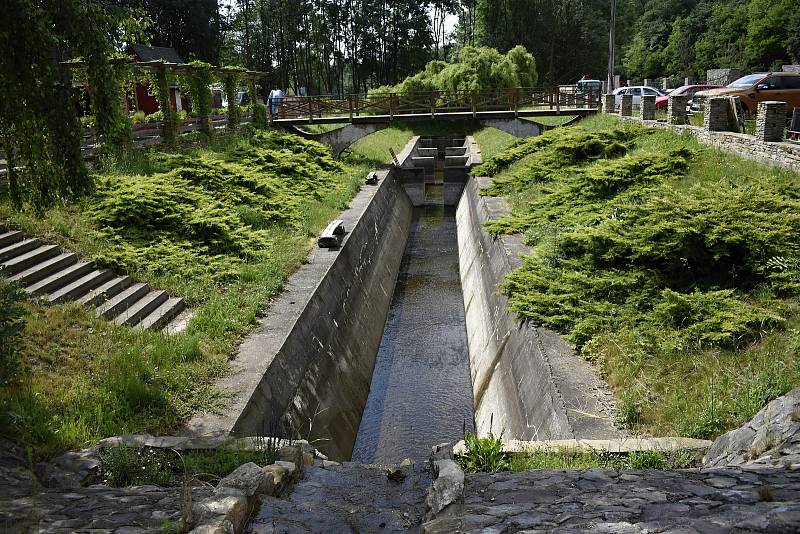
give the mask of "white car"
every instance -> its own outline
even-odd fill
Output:
[[[628,87],[623,87],[615,89],[613,93],[615,96],[615,105],[620,106],[623,94],[632,95],[633,97],[633,107],[639,107],[642,95],[650,95],[658,97],[667,95],[666,93],[656,88],[645,86],[630,86]]]

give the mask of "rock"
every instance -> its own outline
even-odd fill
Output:
[[[299,471],[296,464],[294,462],[282,461],[278,460],[280,461],[276,461],[274,465],[284,468],[286,471],[286,477],[291,480],[295,479],[299,475]]]
[[[272,476],[274,485],[279,486],[283,483],[285,483],[289,473],[288,469],[284,467],[279,465],[273,464],[273,465],[264,466],[263,470],[265,473]]]
[[[409,458],[405,458],[400,464],[399,463],[400,467],[412,467],[414,464],[413,460]]]
[[[234,531],[238,532],[243,527],[249,516],[248,499],[242,495],[214,495],[197,503],[193,508],[193,512],[196,524],[200,525],[221,522],[226,519],[233,525]]]
[[[326,460],[322,460],[322,467],[325,468],[337,466],[341,466],[341,463],[334,461]]]
[[[703,459],[703,466],[708,467],[719,467],[733,465],[758,465],[789,466],[795,463],[800,463],[800,452],[794,444],[800,440],[800,388],[796,388],[785,395],[774,400],[754,416],[746,425],[722,435],[713,442]]]
[[[267,475],[261,467],[254,463],[250,462],[240,466],[220,481],[214,493],[221,495],[228,494],[241,494],[248,498],[265,492]]]
[[[315,460],[315,456],[311,453],[307,452],[303,452],[302,456],[303,458],[303,465],[307,466],[309,465],[313,465]]]
[[[387,477],[388,479],[398,483],[402,483],[408,475],[400,468],[391,468],[387,470]]]
[[[434,445],[432,448],[431,457],[431,461],[434,462],[438,460],[450,459],[451,460],[454,458],[453,453],[453,447],[451,443],[441,443],[443,444]]]
[[[464,473],[455,461],[448,459],[434,461],[434,471],[437,477],[429,489],[426,499],[426,506],[428,511],[426,517],[429,519],[433,517],[451,504],[459,501],[463,499],[464,487]]]
[[[300,445],[292,445],[290,446],[285,446],[278,450],[278,456],[281,461],[294,463],[296,465],[301,465],[303,460],[303,456],[302,455],[303,451]]]
[[[190,534],[234,534],[235,532],[233,524],[228,520],[224,520],[216,522],[200,525],[190,531]]]
[[[37,463],[34,468],[37,477],[43,486],[50,488],[74,488],[98,483],[101,463],[97,450],[71,451],[63,454],[48,462]]]

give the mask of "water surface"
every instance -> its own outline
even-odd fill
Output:
[[[472,395],[463,303],[458,267],[458,252],[454,209],[441,206],[415,208],[408,239],[377,358],[370,391],[353,452],[353,460],[368,463],[394,463],[408,457],[419,461],[429,456],[431,446],[438,443],[462,439],[464,429],[471,430],[473,426]]]

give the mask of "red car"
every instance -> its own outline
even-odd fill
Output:
[[[719,85],[684,85],[673,90],[666,96],[658,97],[656,100],[656,109],[666,109],[668,104],[668,97],[671,96],[688,95],[690,98],[689,104],[691,104],[691,97],[696,93],[703,90],[712,89],[720,87]]]

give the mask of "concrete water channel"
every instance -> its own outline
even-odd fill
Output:
[[[474,138],[413,138],[399,155],[393,168],[378,172],[378,184],[365,186],[340,216],[347,232],[338,248],[314,250],[307,262],[289,279],[285,291],[272,303],[256,331],[243,342],[233,362],[235,371],[219,384],[235,395],[225,411],[192,419],[185,432],[195,435],[224,434],[251,436],[272,434],[280,426],[313,443],[332,459],[384,464],[428,457],[432,444],[462,440],[465,431],[504,433],[504,439],[615,438],[609,399],[594,372],[558,335],[517,320],[497,286],[518,263],[525,249],[518,236],[492,237],[482,224],[507,212],[502,200],[479,196],[481,181],[467,174],[482,159]]]

